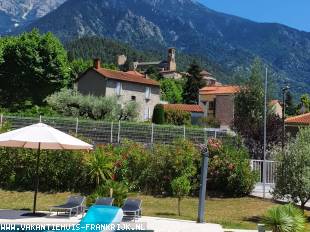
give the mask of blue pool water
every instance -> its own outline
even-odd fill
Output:
[[[111,206],[93,205],[95,206],[90,207],[88,211],[81,221],[77,224],[70,227],[69,226],[64,230],[60,230],[58,226],[58,228],[51,226],[47,228],[42,228],[43,226],[42,224],[40,228],[33,229],[28,227],[24,225],[15,225],[8,228],[4,228],[0,226],[0,232],[47,232],[51,231],[64,232],[97,232],[102,231],[103,226],[111,225],[114,221],[118,214],[121,208]],[[92,225],[96,225],[98,227],[93,227]]]

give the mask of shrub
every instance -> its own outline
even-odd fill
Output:
[[[145,192],[153,194],[157,194],[172,195],[171,181],[177,177],[181,176],[185,176],[189,178],[193,186],[198,182],[197,178],[197,174],[199,165],[201,158],[200,153],[198,150],[191,142],[183,140],[176,140],[172,146],[162,145],[157,145],[153,147],[152,154],[148,157],[147,161],[147,165],[142,174],[140,184]]]
[[[122,206],[123,203],[126,198],[127,198],[128,190],[125,184],[121,182],[112,181],[110,180],[111,181],[106,181],[105,184],[104,184],[100,186],[96,189],[94,194],[92,194],[94,199],[94,196],[99,197],[112,197],[115,199],[114,200],[113,204],[117,206]]]
[[[40,182],[39,191],[71,191],[88,192],[91,188],[92,184],[89,182],[88,173],[85,156],[89,154],[88,153],[67,151],[41,151],[41,158],[39,171],[40,173]],[[9,188],[21,190],[33,190],[33,180],[35,171],[36,155],[36,151],[24,149],[0,148],[0,186],[3,188]]]
[[[118,147],[114,147],[114,154],[117,158],[115,165],[115,180],[125,182],[128,187],[130,191],[141,191],[143,186],[139,183],[143,182],[142,178],[142,174],[144,170],[147,166],[148,158],[151,152],[141,144],[126,140],[122,145]]]
[[[156,124],[164,124],[165,120],[165,116],[164,109],[162,105],[159,104],[155,106],[153,114],[152,122]]]
[[[219,128],[220,126],[220,121],[213,117],[204,117],[200,119],[200,124],[207,128]]]
[[[273,194],[275,198],[286,199],[289,197],[294,203],[301,202],[301,206],[303,209],[310,198],[310,143],[309,145],[310,137],[310,128],[300,128],[298,133],[296,139],[289,141],[285,149],[285,152],[283,153],[282,149],[276,150],[276,157],[279,163],[278,164],[276,172],[276,179],[275,188]]]
[[[214,143],[217,144],[212,140],[214,142],[210,150],[210,154],[208,187],[213,190],[221,193],[228,196],[234,196],[236,197],[248,195],[253,189],[258,176],[251,170],[249,160],[249,154],[247,150],[242,146],[234,146],[230,144],[221,145],[221,146],[214,146]],[[214,148],[218,147],[218,149]]]
[[[165,123],[169,124],[178,125],[191,125],[191,114],[192,113],[179,110],[170,110],[167,109],[163,112],[165,112]]]
[[[65,116],[70,116],[87,118],[97,120],[134,120],[138,116],[138,112],[139,108],[138,104],[134,102],[130,102],[123,107],[117,103],[117,99],[113,97],[99,97],[90,95],[86,96],[79,93],[74,90],[67,89],[63,89],[59,92],[55,93],[50,96],[46,98],[47,103],[51,106],[53,110]]]
[[[274,232],[301,232],[305,231],[305,226],[306,220],[304,215],[302,211],[291,204],[286,204],[288,205],[283,205],[274,207],[269,209],[263,219],[263,223],[270,229]]]
[[[113,162],[111,158],[111,156],[107,155],[104,150],[100,147],[98,147],[92,152],[87,161],[87,165],[89,170],[89,176],[95,183],[97,187],[103,182],[107,180],[107,179],[111,179],[112,174]]]

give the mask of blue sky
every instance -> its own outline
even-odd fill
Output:
[[[283,24],[302,30],[310,32],[310,0],[199,0],[203,3],[208,7],[215,10],[226,13],[250,19],[259,22],[275,22]]]

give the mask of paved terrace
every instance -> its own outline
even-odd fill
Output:
[[[190,231],[197,232],[223,232],[222,226],[215,224],[199,224],[193,221],[181,220],[161,218],[151,217],[143,217],[135,222],[140,222],[146,225],[148,230],[153,230],[156,232],[192,232]],[[0,210],[0,224],[9,223],[19,224],[24,223],[36,223],[34,224],[42,223],[51,224],[56,223],[54,224],[61,223],[75,224],[80,221],[82,217],[80,216],[68,218],[68,216],[57,216],[54,214],[39,218],[31,217],[24,217],[20,215],[26,211],[8,210]]]

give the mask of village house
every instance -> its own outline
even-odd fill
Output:
[[[232,125],[234,117],[234,95],[240,91],[240,86],[229,86],[221,85],[215,84],[217,85],[210,85],[200,89],[199,94],[199,105],[203,108],[204,112],[204,117],[211,117],[217,120],[220,124],[222,128],[228,128]]]
[[[285,123],[286,131],[292,135],[293,136],[295,136],[299,130],[300,127],[310,126],[310,113],[306,113],[304,114],[287,118],[285,121]]]
[[[106,69],[101,67],[99,59],[94,59],[94,66],[90,68],[82,74],[79,77],[76,82],[76,87],[79,92],[85,95],[106,96],[106,97],[113,96],[117,97],[119,104],[124,105],[131,101],[137,102],[139,106],[139,120],[151,120],[153,112],[155,106],[160,103],[160,86],[157,81],[147,78],[147,76],[134,71],[125,72]]]

